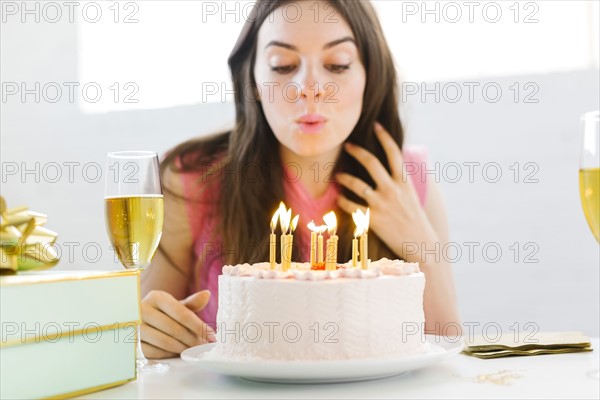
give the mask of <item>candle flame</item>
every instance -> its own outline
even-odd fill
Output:
[[[286,231],[289,231],[290,225],[292,218],[292,212],[291,208],[287,210],[286,217]],[[284,232],[285,234],[285,231]]]
[[[328,231],[330,235],[335,235],[337,227],[337,219],[335,213],[331,211],[323,216],[323,220],[325,221],[327,228]]]
[[[299,215],[296,215],[291,222],[290,230],[290,234],[294,232],[297,226],[297,224],[299,219]],[[291,214],[291,209],[290,211],[290,216]]]
[[[314,221],[310,220],[312,221],[308,223],[307,226],[312,232],[315,232],[321,234],[327,230],[328,229],[327,225],[321,225],[319,226],[315,225]]]
[[[370,213],[370,209],[368,208],[365,214],[359,209],[352,213],[352,217],[356,225],[356,229],[354,233],[355,237],[363,234],[368,232],[369,227]]]
[[[274,233],[275,230],[277,225],[277,221],[279,217],[279,208],[274,214],[270,223],[270,228],[272,233]]]
[[[352,213],[352,217],[357,229],[362,229],[362,211],[359,209],[356,210],[356,211]]]
[[[283,202],[281,202],[278,211],[280,224],[282,232],[282,234],[284,234],[288,231],[290,223],[291,215],[291,209],[288,210]]]

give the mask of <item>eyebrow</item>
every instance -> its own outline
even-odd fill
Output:
[[[329,49],[337,45],[348,41],[354,43],[356,46],[356,41],[350,35],[345,37],[341,38],[328,43],[323,46],[323,50]],[[277,46],[285,48],[294,51],[298,51],[298,48],[294,45],[275,40],[269,42],[265,47],[265,49],[270,46]]]

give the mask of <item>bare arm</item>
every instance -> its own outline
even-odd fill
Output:
[[[165,215],[161,245],[162,251],[157,251],[152,263],[142,275],[142,319],[141,336],[143,353],[149,358],[158,358],[175,357],[187,348],[215,340],[213,330],[204,323],[194,312],[199,311],[206,306],[210,298],[209,291],[202,291],[192,294],[186,298],[189,282],[192,278],[193,258],[193,242],[185,202],[176,195],[183,195],[183,187],[180,175],[167,170],[163,180],[164,186],[174,192],[164,191],[164,203]]]
[[[449,238],[447,217],[440,190],[436,182],[429,180],[427,201],[425,207],[425,212],[433,229],[437,235],[439,246],[435,248],[435,243],[427,243],[428,249],[436,249],[436,255],[427,257],[421,261],[421,268],[426,276],[426,287],[424,299],[424,305],[426,317],[426,331],[435,333],[453,335],[459,333],[450,324],[461,324],[457,309],[457,305],[451,264],[441,255],[441,250],[448,242]]]
[[[151,264],[143,273],[141,278],[142,296],[146,295],[152,290],[163,290],[178,299],[185,297],[188,285],[192,275],[193,252],[192,254],[193,243],[191,231],[184,200],[177,197],[183,195],[183,186],[181,176],[167,169],[162,184],[176,194],[169,193],[166,189],[164,193],[164,211],[165,215],[162,235],[160,245]]]

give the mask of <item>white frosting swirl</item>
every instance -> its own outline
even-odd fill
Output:
[[[332,279],[336,279],[340,277],[340,272],[337,270],[333,271],[327,270],[295,270],[294,273],[294,277],[298,280],[317,280]]]
[[[420,272],[418,263],[408,263],[401,260],[390,260],[386,258],[369,262],[369,268],[365,270],[359,267],[353,268],[350,261],[342,265],[342,268],[333,271],[327,270],[311,270],[309,263],[293,263],[291,269],[287,271],[281,271],[279,263],[274,271],[270,269],[270,264],[265,262],[254,264],[225,265],[222,270],[223,275],[246,277],[253,277],[257,279],[287,279],[292,278],[299,280],[318,281],[328,279],[348,278],[361,279],[370,279],[385,275],[405,276],[415,274]]]
[[[418,263],[408,263],[401,260],[390,260],[386,258],[383,258],[373,263],[373,265],[379,268],[384,275],[391,275],[404,276],[409,275],[420,272],[419,265]]]

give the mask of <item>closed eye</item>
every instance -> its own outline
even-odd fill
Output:
[[[337,73],[341,73],[349,69],[350,65],[342,65],[330,64],[326,66],[331,72]]]
[[[295,68],[295,66],[293,65],[289,65],[287,66],[272,66],[270,70],[281,74],[286,74],[293,71]]]
[[[330,72],[337,73],[342,73],[350,68],[350,64],[346,65],[334,64],[328,64],[325,66]],[[294,65],[289,65],[285,66],[271,66],[271,70],[280,74],[286,74],[291,72],[297,67]]]

